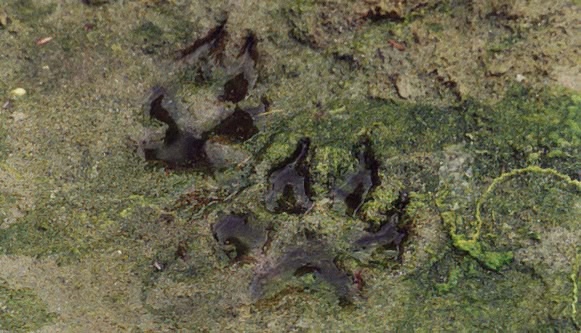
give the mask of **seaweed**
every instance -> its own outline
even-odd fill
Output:
[[[278,167],[273,170],[270,174],[269,180],[270,188],[266,196],[265,203],[268,210],[274,212],[287,212],[297,214],[304,213],[313,205],[310,196],[309,174],[305,161],[309,150],[310,142],[310,138],[301,138],[298,142],[295,152]]]

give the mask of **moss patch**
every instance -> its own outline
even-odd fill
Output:
[[[41,301],[35,293],[27,289],[14,289],[9,287],[6,281],[0,279],[0,330],[4,330],[12,332],[27,332],[32,330],[36,330],[55,321],[57,317],[48,311],[45,303]]]
[[[574,27],[578,16],[567,1],[546,3],[463,3],[442,1],[369,4],[344,1],[248,1],[244,2],[108,1],[89,7],[78,1],[4,2],[1,9],[11,20],[0,31],[2,96],[18,86],[29,92],[1,111],[0,150],[1,182],[7,179],[6,196],[0,199],[0,218],[10,220],[0,231],[0,254],[21,254],[33,267],[44,259],[58,262],[35,270],[49,287],[42,299],[75,299],[57,330],[76,330],[82,317],[85,331],[145,330],[344,331],[422,331],[435,328],[452,331],[578,330],[580,216],[578,182],[580,147],[578,93],[560,90],[552,68],[568,73],[575,60]],[[231,148],[253,156],[227,171],[208,175],[173,170],[143,163],[134,149],[151,128],[140,108],[150,87],[168,82],[185,118],[205,126],[230,64],[218,65],[199,83],[199,69],[174,61],[174,53],[204,35],[228,13],[226,59],[234,59],[250,29],[258,37],[258,81],[241,107],[256,106],[263,96],[271,102],[269,110],[257,118],[258,135]],[[358,275],[359,292],[351,306],[342,308],[326,288],[317,288],[316,273],[297,278],[270,299],[256,303],[249,299],[249,285],[256,274],[308,237],[322,238],[347,274]],[[314,191],[313,206],[305,215],[269,213],[264,206],[269,170],[292,153],[299,137],[310,136],[313,148],[307,159]],[[269,227],[268,251],[254,253],[245,261],[233,263],[211,235],[220,213],[248,212]],[[362,139],[368,139],[380,165],[378,185],[354,218],[332,209],[330,190],[357,169],[358,161],[352,152]],[[408,189],[412,200],[402,223],[409,231],[400,250],[375,251],[367,261],[350,258],[349,246],[368,226],[382,223],[401,189]],[[24,320],[40,312],[39,322],[50,322],[42,304],[26,289],[14,289],[17,273],[0,290],[20,313],[7,330],[31,329]],[[51,36],[52,41],[38,46],[36,40]],[[34,275],[27,286],[38,286]]]
[[[581,122],[581,100],[578,95],[557,91],[536,91],[517,86],[512,88],[506,98],[492,107],[469,103],[466,116],[474,119],[474,130],[466,134],[468,138],[473,144],[479,156],[476,166],[478,172],[487,176],[498,174],[500,170],[520,168],[530,165],[537,165],[554,168],[568,175],[574,175],[581,166],[578,158],[581,145],[581,132],[579,126]]]

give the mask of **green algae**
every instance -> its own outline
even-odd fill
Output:
[[[457,262],[458,258],[454,258],[448,252],[449,258],[443,258],[436,262],[430,269],[430,271],[427,276],[435,280],[434,289],[438,294],[444,294],[449,292],[456,288],[457,288],[459,281],[463,278],[466,273],[464,273],[464,268]]]
[[[451,235],[454,246],[460,250],[468,252],[473,257],[481,262],[486,267],[496,271],[508,264],[513,260],[514,256],[513,252],[509,251],[504,252],[486,251],[482,249],[482,244],[472,239],[465,239],[461,236],[452,233]]]
[[[560,181],[556,184],[550,184],[558,187],[560,182],[569,188],[570,194],[559,189],[553,196],[554,200],[550,199],[550,190],[559,188],[555,187],[547,189],[526,192],[532,198],[539,196],[536,203],[530,203],[526,206],[535,206],[536,215],[547,214],[536,218],[528,217],[529,223],[540,224],[545,223],[549,226],[566,225],[573,231],[578,218],[578,210],[572,209],[578,205],[577,198],[580,186],[579,181],[574,180],[552,169],[545,169],[535,166],[531,166],[526,168],[514,170],[503,174],[494,180],[477,202],[475,214],[475,222],[469,223],[472,231],[467,235],[457,234],[457,225],[463,223],[458,215],[452,211],[441,214],[442,218],[445,224],[449,226],[453,244],[459,249],[467,252],[472,256],[481,261],[486,267],[496,270],[509,263],[513,258],[513,251],[491,251],[483,250],[483,245],[478,239],[482,236],[486,238],[492,237],[494,243],[501,248],[513,248],[519,246],[515,239],[515,235],[510,236],[511,240],[508,244],[497,239],[506,233],[499,230],[491,230],[490,226],[498,222],[488,221],[483,228],[482,207],[498,186],[514,177],[529,173],[540,175],[553,176]],[[493,205],[492,210],[500,210],[496,213],[490,213],[494,220],[500,220],[500,215],[518,211],[523,211],[527,208],[519,208],[514,204],[527,199],[519,195],[520,199],[515,198],[507,212],[503,212],[498,206]],[[539,240],[539,234],[528,230],[533,226],[529,224],[526,230],[512,225],[512,229],[521,234],[519,237],[526,239]],[[510,190],[522,192],[518,187]],[[502,199],[507,200],[506,191]],[[526,220],[522,219],[519,224]]]
[[[57,4],[46,3],[48,4],[36,3],[31,0],[25,0],[21,1],[8,1],[8,4],[13,10],[18,15],[15,15],[17,19],[31,25],[40,25],[41,21],[45,18],[53,14],[57,7]]]
[[[319,150],[315,150],[313,162],[327,166],[326,173],[317,178],[323,185],[318,188],[323,189],[326,180],[348,170],[355,161],[349,150],[343,148],[345,143],[356,144],[362,135],[370,135],[378,145],[384,144],[392,149],[379,150],[383,160],[389,159],[390,155],[410,154],[443,149],[444,146],[455,143],[465,127],[458,125],[457,130],[451,130],[440,136],[428,126],[436,120],[452,118],[442,123],[456,123],[457,115],[449,116],[449,111],[429,107],[397,105],[373,102],[373,103],[355,104],[363,107],[333,109],[329,112],[342,117],[323,125],[314,123],[307,117],[295,117],[290,122],[298,122],[294,132],[278,133],[274,145],[266,149],[265,160],[273,164],[279,159],[294,149],[291,139],[287,135],[310,135],[314,142],[322,142],[327,150],[321,149],[322,152],[342,149],[345,154],[335,154],[336,161],[327,161],[329,154],[318,155]],[[77,220],[76,224],[67,224],[60,231],[49,225],[35,225],[38,230],[30,229],[31,224],[23,223],[17,228],[10,229],[4,235],[12,234],[3,244],[9,243],[10,249],[5,249],[5,253],[19,253],[39,255],[74,253],[87,255],[92,249],[102,247],[104,243],[82,240],[94,237],[94,233],[77,233],[83,225],[98,225],[117,218],[115,214],[108,216],[97,216],[93,221],[87,216],[74,212],[70,216]],[[489,269],[499,270],[511,262],[512,252],[497,252],[483,249],[479,243],[461,237],[451,233],[453,245],[471,255]],[[148,220],[147,216],[160,214],[162,207],[142,195],[134,196],[128,195],[125,204],[119,207],[117,211],[120,217],[138,225],[143,225],[142,217]],[[196,281],[202,277],[193,277],[187,268],[171,268],[165,276],[177,282],[187,282]],[[375,204],[385,207],[392,201],[395,188],[375,194]],[[179,174],[169,177],[166,191],[177,193],[181,191],[175,189],[176,185],[188,183],[184,174],[181,180]],[[442,292],[451,292],[459,282],[452,282],[459,277],[458,270],[451,272],[449,285],[438,284],[433,287]],[[155,259],[168,263],[174,263],[172,267],[178,267],[179,263],[172,259],[174,248],[158,253]],[[61,207],[70,203],[47,198],[46,207]],[[31,222],[44,220],[41,215],[30,214],[26,219]],[[61,238],[56,248],[45,242],[57,236]],[[169,316],[176,308],[172,307],[156,313],[162,316]],[[70,219],[65,211],[55,210],[53,216],[63,215],[64,220]],[[203,276],[214,275],[205,268],[199,273]],[[420,129],[423,136],[412,137],[411,133],[415,133],[416,129]],[[45,228],[51,231],[48,236],[34,236],[41,234]],[[466,321],[476,314],[466,310]],[[175,247],[175,241],[171,240],[171,234],[167,234],[167,241]],[[87,196],[99,192],[88,187]],[[455,303],[469,295],[456,295]],[[511,177],[504,176],[492,184],[497,184]],[[144,261],[142,269],[146,270],[152,263]],[[491,186],[484,197],[488,197],[496,186]],[[158,192],[161,183],[155,182],[157,188],[148,190]],[[191,252],[201,251],[200,245],[196,245]],[[328,137],[334,130],[337,130],[337,137]],[[348,110],[352,110],[350,116],[342,116]],[[149,174],[146,170],[135,170],[139,172]],[[522,173],[517,171],[509,175],[512,176]],[[284,222],[285,217],[280,217],[278,222]],[[197,302],[193,300],[189,303],[192,307]],[[38,247],[31,247],[27,244],[37,244]],[[134,187],[127,183],[126,185],[134,191]],[[335,169],[328,166],[343,166]],[[394,143],[400,143],[393,149]],[[17,232],[18,228],[23,228],[21,232]],[[372,130],[367,130],[369,123]],[[147,190],[145,185],[141,192]],[[437,114],[445,112],[445,116]],[[325,196],[324,191],[319,196]],[[454,124],[449,128],[456,128]],[[423,145],[416,145],[419,141]],[[437,177],[434,173],[430,177]],[[282,143],[289,142],[288,146]],[[401,177],[408,176],[404,173]],[[147,207],[159,207],[151,209]],[[46,216],[46,210],[42,213]],[[402,328],[408,327],[402,324]],[[452,311],[450,307],[447,311]],[[171,316],[175,320],[179,319]],[[309,285],[308,281],[304,284]]]
[[[57,317],[47,309],[46,305],[37,295],[34,291],[26,288],[11,288],[4,279],[0,279],[0,330],[14,332],[27,332],[38,329],[43,326],[55,321]]]
[[[539,243],[550,242],[547,238],[552,238],[556,228],[565,228],[565,233],[572,233],[573,240],[579,219],[579,182],[552,169],[545,169],[535,166],[513,170],[504,174],[493,180],[477,202],[474,222],[468,224],[471,231],[466,234],[458,234],[456,226],[463,223],[455,211],[446,212],[441,215],[444,222],[449,226],[452,243],[457,249],[464,251],[477,260],[486,268],[496,271],[502,270],[504,275],[509,271],[509,267],[515,259],[522,265],[541,274],[543,280],[548,281],[553,287],[547,288],[548,295],[558,306],[550,307],[554,314],[567,319],[562,323],[536,323],[540,327],[546,325],[565,325],[560,328],[567,331],[569,326],[577,327],[578,315],[576,309],[578,284],[578,245],[566,246],[568,254],[563,258],[556,259],[552,254],[546,259],[539,259],[534,249]],[[449,290],[448,284],[438,285],[440,289]],[[487,206],[485,219],[483,215],[483,206]],[[566,234],[559,233],[557,237],[567,238]],[[502,193],[502,196],[495,196],[494,193]],[[563,264],[555,264],[563,260]],[[529,253],[535,253],[531,258]],[[490,201],[494,201],[490,208]],[[513,218],[518,213],[518,218]]]
[[[579,155],[580,140],[579,123],[581,123],[581,101],[578,95],[574,94],[570,95],[559,91],[550,92],[546,91],[536,92],[517,86],[512,89],[505,99],[498,103],[494,109],[476,105],[468,109],[468,113],[476,118],[478,126],[475,131],[467,133],[477,147],[478,152],[482,157],[476,166],[485,174],[498,173],[501,168],[522,168],[528,165],[542,165],[555,168],[567,174],[573,174],[580,168],[579,161],[574,157]],[[498,135],[490,135],[491,128]]]
[[[299,123],[289,135],[305,135],[311,137],[315,147],[313,161],[315,170],[324,170],[329,174],[317,175],[313,179],[324,182],[349,169],[352,163],[330,159],[331,156],[350,157],[345,154],[332,155],[328,153],[353,144],[362,136],[369,135],[378,146],[385,142],[389,148],[377,148],[382,160],[389,160],[389,152],[395,156],[440,150],[447,145],[472,137],[474,130],[488,125],[467,117],[455,116],[453,111],[463,110],[462,114],[480,112],[484,106],[469,103],[456,108],[445,110],[419,106],[394,105],[389,103],[363,104],[363,107],[345,107],[333,108],[321,126],[316,119],[293,117],[291,121]],[[505,173],[496,178],[475,203],[476,222],[466,223],[454,212],[446,212],[441,214],[444,223],[450,227],[449,233],[454,247],[467,253],[487,269],[506,272],[507,268],[515,259],[515,251],[525,244],[508,247],[500,242],[493,242],[491,238],[495,233],[502,234],[488,228],[490,222],[483,222],[481,215],[481,209],[485,202],[493,198],[495,203],[487,203],[494,211],[497,203],[505,204],[507,210],[520,210],[513,205],[522,199],[522,192],[534,197],[543,194],[542,200],[536,204],[537,214],[542,214],[549,226],[557,224],[568,225],[572,232],[579,217],[577,210],[572,210],[565,208],[578,206],[576,200],[578,181],[571,180],[568,176],[553,169],[547,169],[536,166],[530,166]],[[502,119],[487,119],[495,126],[501,121],[503,126],[514,125],[512,116],[507,120],[502,118],[512,111],[506,105],[513,105],[513,108],[532,115],[535,126],[525,126],[517,133],[521,135],[528,130],[531,134],[555,132],[557,122],[561,129],[571,115],[571,110],[576,111],[575,99],[564,95],[555,99],[548,94],[547,109],[531,106],[529,98],[500,103],[487,109],[489,117],[497,113]],[[524,190],[519,185],[513,188],[503,190],[503,196],[493,194],[498,186],[512,178],[528,173],[542,177],[554,177],[555,181],[549,180],[545,189]],[[287,135],[287,131],[275,138],[273,147],[266,150],[266,160],[278,161],[280,152],[291,150],[281,142],[293,142]],[[440,292],[448,292],[455,289],[464,273],[461,268],[450,270],[449,283],[434,284],[434,288]],[[508,140],[501,138],[492,142],[479,142],[479,146],[473,147],[473,153],[480,153],[480,148],[488,144],[495,147],[496,151],[510,150],[516,136]],[[434,123],[443,124],[452,124],[443,137],[431,134],[429,125]],[[556,116],[548,112],[553,109],[568,111],[561,113],[565,117],[551,122],[542,117],[544,111],[550,117]],[[480,170],[474,175],[478,179],[486,179],[486,175],[497,172],[496,165],[492,164],[492,169]],[[534,238],[534,227],[517,231],[526,239]],[[456,233],[456,224],[465,225],[472,230],[468,235]],[[568,136],[572,142],[578,139],[572,125],[571,132],[561,131],[559,135]],[[529,142],[533,147],[559,146],[557,140],[549,143],[536,144]],[[507,200],[506,191],[515,191],[521,196]],[[576,169],[560,164],[555,164],[560,170],[571,172]],[[574,298],[577,289],[574,285],[566,291],[572,295],[564,298]],[[319,157],[316,142],[324,142],[324,147]],[[376,201],[367,208],[377,205],[387,206],[386,202]],[[548,153],[543,162],[549,164],[554,163]],[[484,223],[486,232],[480,240],[480,231]],[[334,113],[342,116],[340,120],[332,121]],[[499,213],[490,213],[490,207],[487,212],[499,220]],[[336,131],[336,136],[332,140],[327,134]],[[526,184],[543,183],[536,180],[529,180]],[[341,121],[355,126],[347,129]],[[517,327],[523,323],[512,326],[507,321],[506,328]],[[504,292],[509,291],[513,283],[508,283]],[[519,281],[527,280],[526,275],[521,275]],[[326,168],[317,168],[317,163],[323,164]],[[496,158],[506,158],[501,152]],[[506,162],[514,163],[514,156]],[[552,191],[556,193],[552,196],[545,196]],[[445,187],[436,190],[445,193]],[[380,196],[379,192],[373,197],[377,200]],[[408,130],[415,137],[408,137]],[[521,290],[521,295],[527,294],[525,290]],[[573,152],[578,148],[573,144]],[[489,327],[485,324],[477,328]],[[552,325],[548,322],[541,325]],[[333,165],[337,169],[329,169]],[[575,316],[574,310],[570,318]],[[531,221],[536,218],[528,217]],[[324,185],[317,188],[324,189]],[[472,316],[476,313],[466,314]],[[507,133],[511,136],[515,133]]]
[[[461,273],[449,288],[444,288],[445,293],[439,292],[435,296],[427,297],[425,293],[420,292],[415,295],[426,300],[420,302],[423,306],[408,308],[409,313],[403,321],[397,326],[401,330],[419,329],[428,323],[423,320],[415,320],[418,316],[430,318],[432,325],[446,331],[458,330],[481,330],[502,329],[506,330],[533,329],[542,325],[554,325],[549,318],[549,311],[534,302],[541,302],[547,296],[540,290],[543,290],[542,283],[526,274],[512,271],[502,275],[488,274],[476,267],[471,274]],[[526,312],[533,311],[534,315]],[[467,269],[461,266],[461,270]],[[564,325],[570,329],[570,325]]]
[[[270,163],[278,162],[292,150],[290,143],[294,142],[296,138],[304,136],[311,138],[314,148],[312,168],[318,172],[314,174],[315,183],[324,182],[353,170],[356,162],[350,151],[354,147],[365,137],[369,137],[372,149],[381,161],[402,154],[410,154],[440,150],[444,146],[462,140],[463,120],[459,109],[440,110],[429,106],[397,104],[369,101],[346,101],[325,111],[322,116],[306,112],[293,117],[286,130],[275,135],[263,158]]]
[[[41,48],[31,48],[37,36],[20,29],[17,46],[10,44],[10,52],[25,60],[8,60],[2,90],[25,84],[31,98],[15,102],[15,112],[25,112],[30,120],[0,125],[9,133],[3,143],[13,156],[2,165],[3,174],[14,168],[35,193],[32,197],[17,193],[0,199],[1,211],[22,205],[25,215],[0,233],[0,253],[53,259],[74,272],[79,263],[92,258],[96,265],[111,271],[111,282],[98,281],[103,295],[130,275],[138,277],[142,309],[131,314],[151,325],[149,330],[214,330],[281,331],[294,329],[346,331],[409,330],[550,330],[575,331],[579,324],[578,298],[579,278],[578,193],[571,180],[579,169],[579,96],[570,92],[530,88],[526,83],[507,89],[509,83],[468,70],[451,71],[452,81],[463,72],[481,82],[464,90],[462,102],[430,90],[427,103],[403,102],[398,97],[368,100],[367,82],[383,80],[422,49],[414,41],[414,32],[427,47],[433,47],[424,30],[435,30],[442,45],[453,26],[448,19],[457,14],[449,2],[437,5],[438,16],[431,20],[432,10],[420,9],[402,22],[365,23],[355,30],[341,25],[342,18],[353,16],[341,2],[336,2],[329,28],[315,26],[317,14],[328,11],[324,3],[301,2],[296,12],[288,14],[288,5],[244,12],[244,21],[234,15],[229,28],[234,35],[260,21],[261,48],[267,63],[257,90],[273,100],[273,112],[263,116],[268,126],[242,147],[256,155],[244,170],[208,177],[165,170],[139,162],[125,136],[137,140],[143,128],[140,114],[141,93],[167,78],[166,67],[158,69],[150,64],[191,41],[215,24],[213,15],[226,7],[221,3],[205,9],[172,1],[145,11],[139,1],[108,4],[95,8],[62,4],[64,11],[54,10],[54,2],[44,1],[37,5],[24,1],[20,7],[9,3],[9,14],[17,20],[13,27],[33,26],[57,39]],[[346,250],[349,232],[360,231],[370,223],[380,223],[400,189],[410,188],[413,200],[409,207],[411,235],[404,245],[403,264],[395,263],[383,252],[374,254],[383,265],[346,264],[352,271],[361,269],[366,283],[353,309],[342,309],[318,289],[316,279],[308,274],[292,282],[294,287],[259,305],[245,300],[255,269],[265,262],[231,265],[220,253],[211,234],[212,214],[221,209],[250,209],[263,221],[272,221],[275,237],[269,256],[278,257],[308,229],[324,236],[335,250]],[[296,141],[306,134],[316,146],[310,158],[316,197],[316,207],[304,217],[271,214],[262,207],[266,178],[265,171],[292,153]],[[382,165],[380,186],[371,193],[360,218],[348,218],[329,209],[327,196],[332,183],[356,169],[357,161],[350,152],[362,137],[369,137]],[[493,41],[482,49],[513,58],[512,48],[533,48],[527,42],[531,32],[513,38],[492,25]],[[449,147],[459,147],[458,156],[466,158],[457,180],[445,178],[443,156]],[[191,72],[183,74],[179,94],[191,105],[202,90]],[[382,46],[387,65],[376,66],[375,47],[391,37],[403,42],[414,52],[405,53]],[[496,103],[479,100],[480,86],[503,92]],[[28,324],[18,320],[9,330],[29,327],[33,330],[51,322],[33,317]],[[446,69],[441,49],[430,55],[430,71]],[[123,306],[123,296],[100,297],[85,301]],[[272,28],[264,17],[289,20],[293,41],[288,41],[285,23]],[[116,251],[127,253],[120,270],[108,264]],[[440,266],[442,278],[432,281],[425,271]],[[356,49],[354,61],[334,59],[333,52],[348,56]],[[37,309],[36,291],[25,291],[34,306],[20,308]],[[72,21],[55,27],[63,13],[71,13]],[[127,316],[116,328],[138,327]],[[87,32],[82,28],[88,16],[95,27]],[[16,164],[18,157],[27,161],[27,170]],[[206,84],[215,89],[219,74]],[[245,179],[238,184],[233,178],[242,173]],[[387,94],[394,89],[389,83],[382,88]],[[9,295],[22,290],[2,289]],[[432,75],[421,80],[439,82]],[[44,65],[59,70],[42,71]],[[466,31],[475,31],[481,20]],[[189,202],[177,205],[184,195]],[[453,256],[446,264],[439,258]],[[487,11],[470,17],[486,17]],[[465,52],[452,44],[453,52]],[[78,312],[66,318],[84,317]],[[315,52],[305,43],[322,49]]]

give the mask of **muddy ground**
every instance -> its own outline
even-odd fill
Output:
[[[577,1],[341,1],[236,1],[196,2],[172,0],[4,0],[0,6],[0,332],[324,331],[578,331],[581,327],[581,228],[581,3]],[[309,149],[296,165],[298,174],[278,172],[304,138],[309,138]],[[220,127],[236,108],[252,115],[251,127]],[[154,115],[152,98],[161,93],[172,120]],[[247,218],[245,226],[217,228],[228,213]],[[275,176],[283,174],[292,186],[271,194]],[[192,157],[179,150],[197,139],[205,145]],[[179,144],[168,143],[172,133]]]

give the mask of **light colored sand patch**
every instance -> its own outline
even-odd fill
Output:
[[[553,72],[553,75],[558,82],[565,87],[581,93],[581,66],[571,67],[560,66],[555,68]]]
[[[110,256],[109,261],[102,258],[88,259],[73,266],[59,266],[53,259],[43,259],[39,260],[24,256],[0,256],[0,279],[6,280],[11,288],[17,289],[24,288],[32,289],[47,304],[48,310],[58,316],[55,324],[43,327],[39,332],[105,332],[126,331],[138,328],[145,330],[153,329],[152,319],[140,302],[141,284],[124,265],[124,256],[116,252],[102,256]]]

